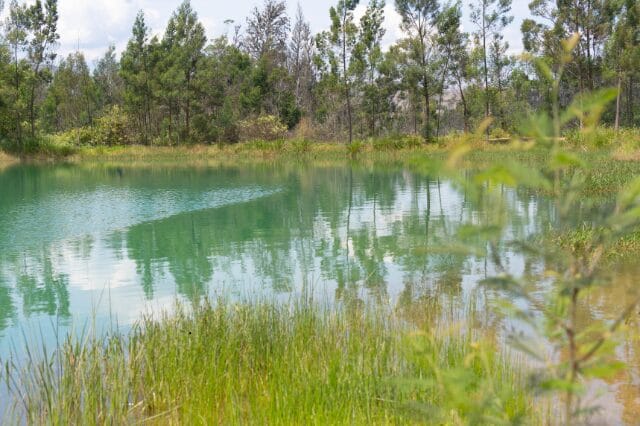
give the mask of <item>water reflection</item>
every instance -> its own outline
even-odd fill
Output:
[[[126,300],[125,306],[141,312],[145,303],[179,295],[191,301],[211,292],[226,290],[246,295],[286,293],[333,288],[331,297],[374,295],[381,299],[397,297],[406,283],[418,280],[433,283],[438,292],[456,297],[462,290],[463,277],[474,275],[468,255],[430,252],[424,249],[450,241],[459,225],[482,213],[448,182],[394,168],[337,165],[321,167],[272,165],[249,168],[127,168],[52,166],[11,168],[0,175],[0,299],[2,303],[0,330],[12,327],[38,313],[65,319],[81,315],[100,293],[108,288],[111,298]],[[532,233],[553,216],[552,206],[525,193],[505,189],[504,195],[514,207],[508,231],[513,235]],[[121,317],[136,317],[121,311]]]

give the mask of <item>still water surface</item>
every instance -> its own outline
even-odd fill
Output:
[[[243,299],[265,298],[286,300],[302,294],[329,301],[374,299],[389,303],[414,301],[427,291],[464,304],[471,299],[492,297],[477,290],[477,281],[494,272],[485,259],[458,253],[444,253],[432,249],[450,243],[461,224],[472,222],[485,213],[450,182],[391,166],[273,164],[237,167],[19,166],[0,172],[0,359],[21,346],[25,340],[45,341],[49,346],[70,330],[118,326],[125,330],[144,314],[171,308],[176,299],[191,303],[204,295]],[[505,188],[502,193],[510,209],[505,239],[520,238],[540,232],[554,222],[555,211],[551,202],[524,191]],[[631,374],[610,384],[605,399],[610,414],[618,419],[637,419],[640,394],[637,377],[640,367],[639,343],[631,339],[620,348],[621,357],[632,364]],[[635,274],[620,271],[616,288],[594,294],[582,313],[585,319],[616,315]],[[541,265],[513,253],[504,252],[508,267],[517,275]],[[497,317],[489,312],[482,327],[501,327]]]

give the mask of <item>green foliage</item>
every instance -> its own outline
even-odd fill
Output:
[[[41,114],[43,119],[42,127],[48,132],[60,132],[68,129],[91,125],[96,114],[98,106],[97,99],[97,89],[84,57],[80,52],[69,55],[66,59],[61,62],[54,75],[52,83],[42,106]]]
[[[238,125],[240,132],[240,137],[242,141],[270,141],[283,140],[287,133],[287,126],[282,123],[276,116],[264,115],[254,119],[244,120],[238,123]]]
[[[134,140],[131,136],[131,125],[129,117],[119,106],[115,105],[103,113],[101,117],[97,119],[93,131],[94,135],[92,144],[109,146],[126,145],[132,144]]]
[[[67,131],[58,133],[49,138],[56,144],[74,146],[78,147],[85,146],[90,146],[95,144],[95,133],[93,128],[87,127],[77,128],[67,130]]]

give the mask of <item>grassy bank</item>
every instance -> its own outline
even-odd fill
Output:
[[[497,343],[464,327],[435,326],[420,330],[411,325],[417,323],[386,312],[361,310],[325,310],[306,303],[297,303],[287,306],[266,303],[254,305],[207,304],[190,314],[178,307],[177,312],[155,320],[145,318],[128,336],[114,335],[101,339],[69,339],[54,357],[43,359],[32,354],[31,360],[21,374],[7,363],[0,377],[10,385],[15,403],[10,419],[25,418],[29,424],[169,424],[397,424],[409,422],[432,424],[493,424],[540,420],[542,414],[524,384],[522,365],[504,354]],[[436,305],[426,304],[421,310],[423,316],[433,316]]]
[[[22,157],[23,161],[36,162],[62,161],[79,164],[90,163],[99,163],[104,165],[146,167],[158,165],[211,167],[221,165],[241,166],[247,164],[282,162],[300,162],[329,163],[355,161],[361,163],[394,164],[402,167],[414,165],[417,159],[443,160],[462,143],[466,143],[471,152],[462,163],[465,170],[483,170],[495,165],[517,162],[535,168],[545,166],[550,151],[544,147],[533,147],[527,142],[516,142],[509,144],[488,144],[481,137],[459,137],[443,138],[438,144],[422,144],[411,138],[387,138],[356,142],[350,146],[339,143],[321,143],[302,140],[291,140],[276,142],[257,142],[221,145],[145,146],[140,145],[107,147],[55,147],[49,144],[46,149]],[[589,196],[606,196],[616,191],[640,173],[640,162],[628,156],[620,156],[620,145],[614,144],[615,140],[608,143],[588,144],[583,139],[570,137],[564,142],[576,156],[587,164],[590,170],[585,187]],[[0,153],[0,164],[16,164],[16,157]],[[422,171],[431,169],[422,162],[417,169]],[[634,139],[629,138],[625,146],[631,146]]]

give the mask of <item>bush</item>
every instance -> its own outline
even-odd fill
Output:
[[[506,131],[500,127],[496,127],[490,130],[490,138],[493,139],[507,139],[511,138],[511,135]]]
[[[88,145],[92,145],[95,139],[95,135],[93,129],[88,127],[84,127],[82,128],[77,128],[68,130],[54,135],[50,137],[50,142],[54,144],[61,145],[84,146]]]
[[[93,145],[104,145],[108,146],[119,145],[128,145],[132,143],[133,139],[130,135],[130,121],[128,115],[120,107],[116,105],[107,110],[103,116],[95,121]]]
[[[241,121],[239,124],[240,136],[242,141],[253,141],[257,140],[264,141],[273,141],[285,139],[287,132],[287,126],[282,123],[277,117],[270,115],[264,115],[257,118]]]

